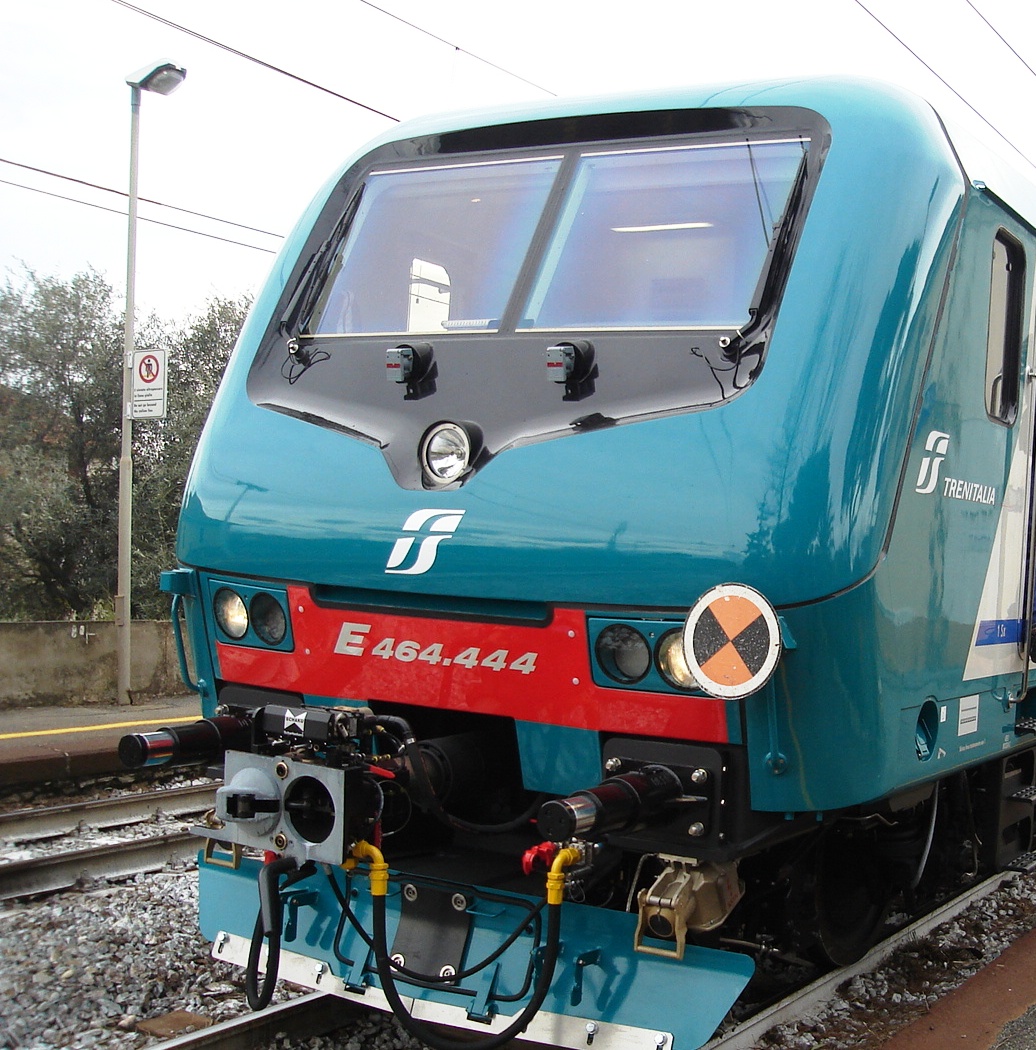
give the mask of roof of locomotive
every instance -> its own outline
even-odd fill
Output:
[[[271,308],[288,281],[306,240],[333,192],[353,168],[381,147],[496,126],[609,114],[625,114],[681,110],[792,107],[815,111],[827,122],[833,141],[848,137],[851,151],[861,147],[868,135],[898,136],[908,163],[917,163],[927,153],[937,165],[952,156],[964,181],[994,194],[1036,230],[1036,171],[1030,178],[988,140],[944,119],[926,99],[906,89],[873,79],[829,76],[667,88],[640,93],[563,98],[424,115],[395,124],[351,153],[324,183],[285,240],[257,302],[260,314]]]
[[[377,147],[402,140],[491,126],[557,118],[575,118],[605,113],[629,113],[680,109],[796,106],[817,111],[836,129],[840,122],[863,116],[873,120],[876,111],[935,113],[955,151],[968,178],[976,186],[990,190],[1036,228],[1036,168],[1027,170],[1011,154],[1008,146],[983,129],[976,133],[951,114],[936,111],[933,105],[909,90],[872,79],[829,76],[660,89],[644,93],[574,97],[425,115],[394,125],[350,156],[328,185],[334,185],[353,164]]]

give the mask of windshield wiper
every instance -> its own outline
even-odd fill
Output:
[[[329,234],[310,258],[282,315],[279,324],[279,332],[287,340],[297,339],[303,324],[308,321],[332,266],[336,249],[346,229],[354,216],[363,192],[361,187]]]
[[[797,223],[805,196],[809,170],[809,154],[804,150],[803,159],[793,184],[784,210],[774,229],[760,277],[749,308],[750,321],[730,342],[724,351],[724,357],[734,365],[738,365],[744,357],[753,354],[761,355],[776,308],[784,289],[790,268],[791,256],[797,232]]]

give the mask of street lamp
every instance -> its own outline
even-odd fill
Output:
[[[166,61],[146,67],[126,78],[131,90],[131,119],[126,292],[124,333],[121,438],[119,470],[118,541],[117,593],[115,597],[115,616],[117,640],[117,699],[119,703],[131,703],[130,684],[131,650],[131,607],[132,461],[132,408],[135,295],[136,233],[138,197],[137,180],[138,172],[139,116],[141,92],[148,91],[163,95],[171,94],[186,78],[186,69]]]

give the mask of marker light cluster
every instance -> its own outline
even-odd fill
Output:
[[[594,653],[596,666],[608,682],[627,687],[637,686],[651,690],[698,691],[700,687],[689,668],[683,652],[682,623],[651,621],[613,623],[591,620],[591,636],[599,624],[603,623],[594,640]]]
[[[656,662],[659,670],[665,679],[678,688],[691,690],[699,688],[699,684],[689,666],[685,656],[682,629],[672,629],[662,636],[656,649]]]
[[[587,625],[594,657],[593,678],[598,685],[649,691],[693,692],[722,700],[743,700],[759,692],[770,680],[786,648],[795,649],[795,642],[771,603],[750,585],[727,582],[710,588],[696,601],[683,622],[633,614],[618,620],[602,615],[589,615]]]
[[[287,610],[287,597],[285,592],[212,580],[210,584],[213,615],[222,640],[247,645],[284,649],[291,648],[290,625]]]

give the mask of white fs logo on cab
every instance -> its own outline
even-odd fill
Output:
[[[390,554],[384,571],[389,574],[416,575],[426,573],[434,564],[440,543],[452,537],[460,524],[465,510],[424,509],[412,513],[406,520],[402,528],[403,536],[397,539]]]
[[[928,494],[934,491],[939,481],[940,466],[946,457],[948,450],[950,435],[945,433],[933,430],[928,434],[925,445],[925,451],[931,454],[923,457],[914,491],[920,494]]]

